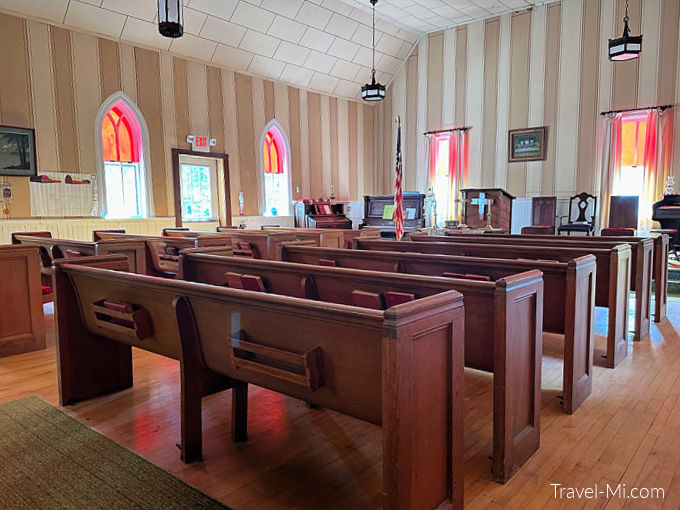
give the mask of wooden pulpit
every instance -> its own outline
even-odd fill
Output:
[[[503,189],[499,188],[469,188],[460,190],[462,194],[463,210],[463,220],[466,225],[471,228],[484,228],[489,224],[495,229],[510,230],[511,226],[512,206],[512,202],[515,197]]]

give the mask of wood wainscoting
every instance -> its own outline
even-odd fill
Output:
[[[0,220],[0,244],[11,244],[11,233],[16,232],[26,232],[49,231],[54,238],[84,241],[92,241],[92,231],[96,229],[125,229],[127,233],[132,233],[150,235],[160,235],[163,228],[175,227],[175,217],[158,217],[156,218],[134,219],[123,219],[119,220],[99,218],[47,218]],[[259,229],[261,225],[270,225],[275,224],[284,227],[294,227],[294,218],[290,216],[273,217],[255,216],[233,216],[233,221],[238,225],[244,222],[247,229]],[[183,224],[191,230],[214,232],[219,224],[216,220],[206,222],[190,222]]]

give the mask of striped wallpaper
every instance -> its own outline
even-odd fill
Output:
[[[366,193],[382,192],[374,170],[377,107],[304,90],[174,56],[166,52],[137,47],[79,32],[0,13],[0,124],[35,129],[39,171],[96,172],[95,137],[95,117],[102,101],[120,89],[135,102],[143,114],[149,129],[151,170],[155,217],[174,216],[170,148],[175,147],[189,148],[185,138],[189,133],[209,135],[217,140],[216,151],[230,154],[230,173],[233,213],[238,214],[238,192],[244,191],[246,215],[260,214],[262,204],[259,141],[265,125],[275,118],[287,134],[291,147],[293,199],[329,196],[332,185],[339,199],[360,199]],[[26,178],[0,177],[13,183],[15,199],[10,208],[10,218],[30,218],[29,186]]]
[[[678,34],[680,30],[680,0],[630,0],[631,32],[644,34],[643,54],[639,60],[612,64],[607,58],[607,38],[621,35],[625,0],[563,0],[425,36],[397,74],[388,92],[388,100],[378,107],[377,121],[387,135],[379,141],[377,162],[388,190],[392,179],[395,147],[395,115],[402,118],[406,189],[425,189],[428,184],[423,131],[453,126],[471,126],[468,186],[503,187],[519,197],[546,195],[569,196],[581,191],[597,192],[600,177],[596,173],[598,112],[608,110],[680,103],[680,75]],[[507,163],[508,129],[548,125],[548,156],[545,162]],[[674,169],[680,169],[680,130],[679,126],[674,135]],[[675,125],[680,126],[680,108],[675,108]]]

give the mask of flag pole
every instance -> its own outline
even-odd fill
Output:
[[[395,120],[397,127],[397,135],[395,171],[395,182],[394,205],[393,218],[395,225],[395,230],[396,238],[399,242],[403,238],[404,234],[403,201],[403,166],[401,148],[401,119],[398,115]]]

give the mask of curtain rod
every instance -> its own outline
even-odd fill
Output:
[[[452,128],[446,129],[429,131],[422,134],[424,135],[437,134],[441,133],[445,133],[459,131],[466,131],[470,129],[469,127],[460,127],[456,128]]]
[[[606,115],[610,114],[621,113],[641,111],[657,109],[658,110],[663,111],[674,107],[674,105],[660,105],[656,106],[641,108],[631,109],[619,110],[615,110],[603,112],[600,112],[600,115]]]

